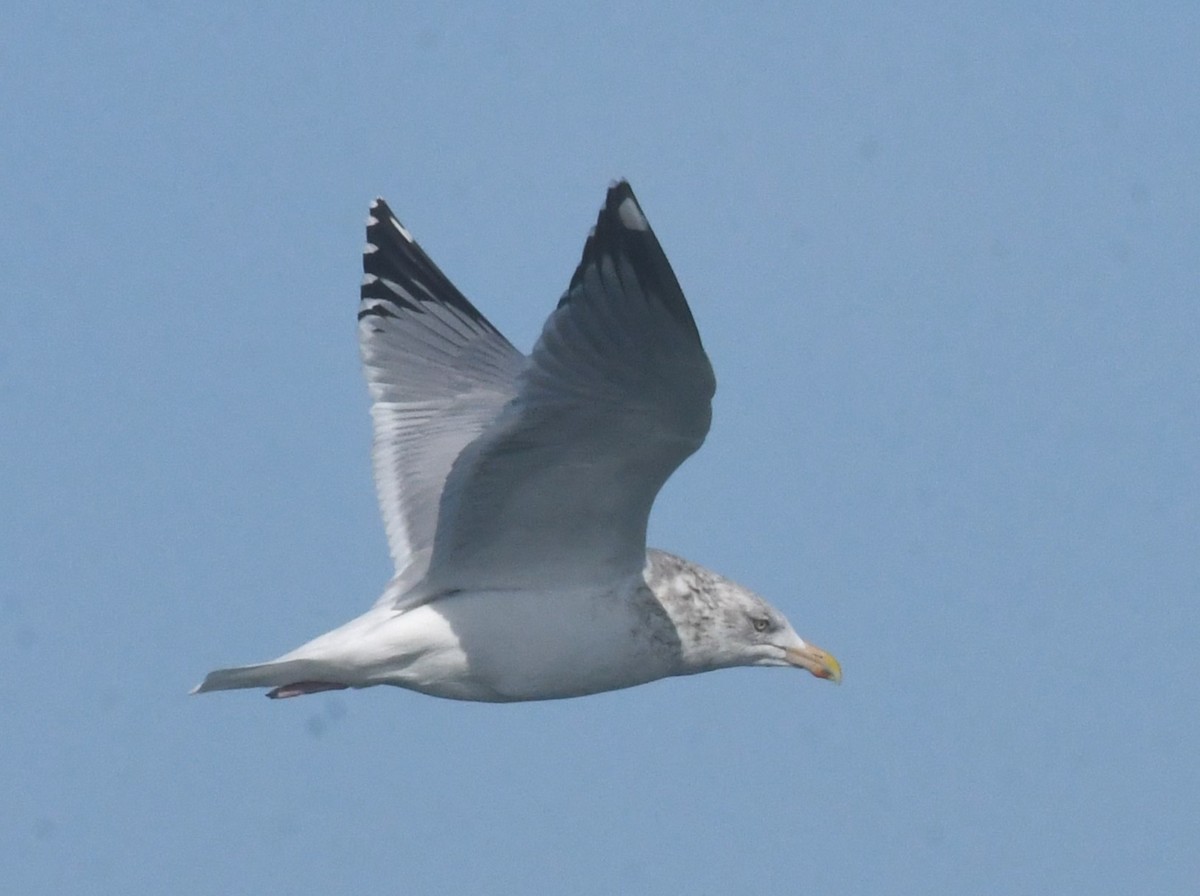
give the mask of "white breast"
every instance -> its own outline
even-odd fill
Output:
[[[363,683],[397,685],[437,696],[472,700],[505,701],[568,697],[627,687],[679,672],[677,655],[661,637],[653,637],[662,628],[648,623],[647,593],[634,594],[632,587],[625,593],[582,591],[541,594],[529,592],[477,592],[452,595],[393,617],[371,634],[373,663]]]

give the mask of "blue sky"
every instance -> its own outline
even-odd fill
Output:
[[[1200,14],[1192,4],[845,5],[687,11],[629,5],[323,6],[317,4],[14,8],[0,34],[0,422],[0,866],[10,893],[722,893],[778,890],[848,894],[1184,892],[1200,878],[1200,608],[1200,260]],[[778,670],[727,671],[572,701],[503,706],[458,704],[385,688],[270,703],[254,693],[186,696],[208,668],[270,658],[368,607],[391,572],[370,478],[367,397],[358,367],[354,320],[367,203],[382,194],[448,275],[525,351],[571,275],[609,181],[629,177],[687,292],[719,381],[709,442],[666,486],[651,522],[652,541],[756,588],[844,664],[842,688]]]

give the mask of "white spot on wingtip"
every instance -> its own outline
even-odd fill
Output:
[[[397,232],[407,241],[415,244],[415,240],[410,232],[393,216],[389,216],[388,221]],[[368,216],[366,225],[368,228],[379,225],[382,221],[374,214],[383,202],[382,198],[376,198],[370,205],[371,214]]]
[[[378,251],[378,246],[369,242],[365,244],[363,254],[372,254]]]
[[[649,230],[648,222],[632,198],[625,198],[618,207],[618,215],[623,225],[627,228],[632,230],[645,231]]]
[[[416,242],[411,234],[394,216],[390,219],[392,224],[396,229],[409,243]]]
[[[372,274],[364,274],[361,285],[365,286],[370,285],[377,281],[378,279],[377,275]]]

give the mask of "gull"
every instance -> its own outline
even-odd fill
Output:
[[[842,672],[834,656],[800,638],[783,615],[753,591],[698,565],[645,545],[648,517],[658,491],[678,466],[700,447],[709,429],[715,377],[681,287],[628,182],[613,183],[570,283],[528,357],[519,352],[442,273],[380,198],[369,209],[358,321],[361,354],[372,400],[374,476],[395,574],[370,611],[270,662],[213,671],[192,692],[265,687],[272,699],[387,684],[447,699],[499,702],[569,698],[633,686],[663,678],[739,666],[793,666],[838,683]]]

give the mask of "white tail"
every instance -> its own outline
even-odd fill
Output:
[[[329,681],[330,670],[327,664],[312,659],[296,659],[215,670],[207,674],[204,680],[190,692],[194,694],[212,691],[251,688],[276,688],[299,682],[313,680]]]

